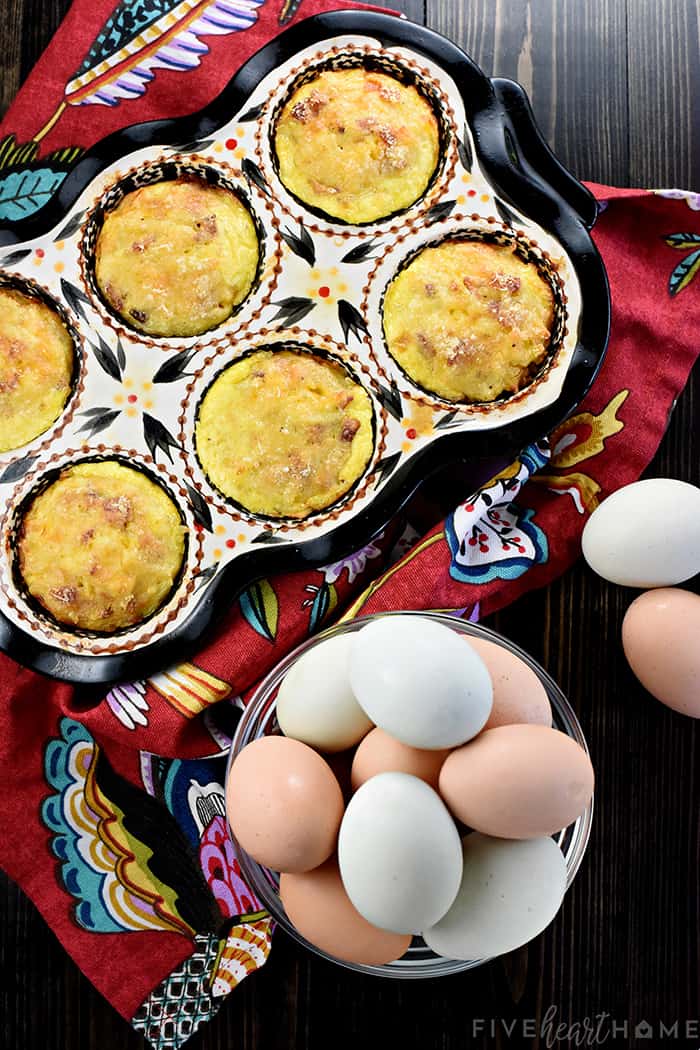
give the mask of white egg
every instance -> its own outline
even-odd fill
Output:
[[[436,792],[420,779],[406,773],[388,772],[379,774],[365,782],[350,800],[341,824],[338,843],[339,866],[344,887],[355,908],[373,925],[397,933],[414,933],[436,922],[450,907],[459,888],[462,872],[462,851],[457,829],[448,811]]]
[[[485,664],[464,638],[448,627],[422,617],[408,615],[383,617],[369,623],[354,635],[350,652],[350,681],[358,701],[372,721],[404,744],[423,749],[441,749],[458,746],[475,736],[484,726],[491,711],[493,696],[492,682]]]
[[[582,537],[583,554],[590,567],[604,579],[620,585],[641,588],[671,586],[689,579],[700,571],[700,488],[678,480],[663,478],[655,478],[635,482],[614,492],[593,512],[584,529]]]
[[[525,840],[505,840],[472,832],[463,841],[463,875],[458,894],[452,906],[442,919],[422,932],[423,938],[433,951],[448,958],[474,960],[492,957],[508,952],[530,941],[549,925],[560,908],[566,888],[566,861],[556,842],[548,837]]]
[[[348,669],[351,634],[342,634],[328,639],[307,650],[288,671],[279,688],[276,706],[277,719],[284,735],[301,741],[313,747],[329,752],[341,751],[358,743],[372,729],[372,723],[358,703],[351,688]]]

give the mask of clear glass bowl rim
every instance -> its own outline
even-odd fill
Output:
[[[283,658],[263,679],[250,699],[241,717],[231,746],[226,776],[237,754],[251,741],[266,734],[266,729],[274,720],[276,690],[289,669],[306,651],[336,635],[356,631],[372,620],[389,616],[418,616],[441,623],[466,636],[480,637],[498,644],[518,657],[538,676],[546,691],[552,707],[554,727],[564,732],[589,752],[588,746],[577,716],[560,688],[547,672],[521,648],[492,629],[449,613],[429,611],[392,611],[367,615],[340,622],[307,639]],[[462,960],[443,958],[430,953],[421,958],[411,958],[412,953],[428,951],[413,945],[402,959],[383,965],[359,964],[336,958],[307,941],[288,919],[278,894],[278,875],[254,861],[236,841],[231,828],[227,825],[236,849],[244,878],[276,921],[295,941],[314,954],[337,965],[361,973],[390,978],[428,979],[462,972],[484,964],[491,959]],[[567,866],[567,892],[580,868],[590,837],[594,802],[592,798],[589,806],[574,823],[554,836],[564,853]]]

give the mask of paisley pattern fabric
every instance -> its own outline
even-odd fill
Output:
[[[228,750],[245,701],[258,680],[290,649],[337,618],[403,608],[435,608],[473,619],[487,616],[531,588],[545,585],[568,568],[580,551],[580,534],[588,515],[607,494],[641,475],[665,431],[669,411],[700,349],[700,207],[698,195],[674,189],[652,192],[593,187],[602,209],[594,235],[607,267],[614,301],[610,350],[592,390],[572,418],[465,499],[465,490],[444,493],[443,507],[412,505],[407,522],[392,525],[349,558],[320,568],[259,581],[237,598],[215,634],[194,658],[141,681],[117,683],[102,696],[50,683],[0,656],[0,864],[25,888],[84,972],[154,1047],[175,1050],[217,1011],[225,996],[264,963],[270,950],[272,922],[246,884],[226,826],[223,784]],[[0,223],[23,219],[51,200],[83,149],[108,133],[133,122],[170,116],[182,110],[184,87],[189,111],[205,105],[223,88],[237,67],[291,18],[346,4],[341,0],[78,0],[0,127]],[[407,441],[423,433],[427,421],[419,409],[405,421]],[[76,70],[67,82],[56,70]]]

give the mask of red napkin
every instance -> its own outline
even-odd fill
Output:
[[[387,535],[341,563],[259,582],[245,592],[197,658],[147,680],[115,686],[104,698],[54,684],[0,656],[0,863],[32,898],[76,962],[116,1008],[158,1047],[177,1047],[216,1010],[234,985],[266,960],[271,925],[243,881],[224,823],[222,784],[226,753],[245,692],[291,647],[338,616],[400,608],[438,608],[481,618],[564,571],[580,553],[580,532],[589,513],[606,494],[638,477],[657,449],[671,409],[700,349],[700,196],[678,191],[647,192],[593,187],[602,207],[594,235],[608,269],[613,299],[613,328],[608,356],[594,387],[577,413],[543,443],[526,449],[518,461],[430,529]],[[198,110],[220,91],[239,65],[292,18],[342,6],[317,0],[142,0],[77,0],[11,109],[0,132],[0,223],[12,215],[29,174],[46,201],[82,149],[124,124]],[[117,76],[137,64],[146,74],[141,95],[126,98]],[[169,15],[167,35],[149,40],[148,21]],[[99,71],[87,87],[76,81],[91,69]]]

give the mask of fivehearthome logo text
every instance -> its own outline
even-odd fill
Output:
[[[697,1040],[700,1046],[700,1019],[659,1019],[653,1020],[621,1018],[604,1011],[580,1018],[564,1018],[557,1006],[551,1004],[540,1018],[473,1018],[470,1023],[472,1037],[486,1036],[491,1038],[522,1039],[541,1039],[542,1045],[550,1049],[562,1047],[596,1047],[624,1042],[628,1046],[630,1040],[662,1040],[684,1042]]]

